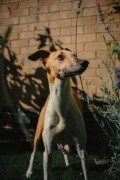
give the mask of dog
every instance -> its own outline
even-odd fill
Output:
[[[52,151],[55,144],[62,144],[67,152],[68,148],[69,149],[68,145],[73,144],[75,145],[78,155],[81,161],[84,178],[86,180],[88,180],[88,175],[86,165],[85,156],[85,152],[87,137],[83,117],[81,112],[82,106],[80,101],[75,91],[71,89],[70,82],[70,78],[74,76],[82,74],[88,66],[89,62],[85,60],[78,59],[76,55],[72,52],[68,50],[61,50],[55,51],[50,53],[44,50],[41,50],[30,56],[28,58],[34,61],[38,59],[42,60],[43,63],[47,72],[47,78],[48,80],[50,93],[40,114],[37,126],[34,139],[34,146],[33,151],[31,155],[30,162],[28,169],[26,173],[26,177],[29,178],[32,173],[33,162],[36,150],[38,140],[39,140],[42,136],[45,150],[43,154],[44,179],[45,180],[51,180],[51,171]],[[70,165],[69,164],[68,158],[66,153],[63,153],[64,155],[66,166]]]

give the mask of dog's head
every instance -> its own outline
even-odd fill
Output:
[[[76,75],[81,74],[85,71],[88,66],[89,62],[85,60],[78,59],[76,55],[72,52],[68,50],[61,50],[55,51],[51,53],[48,52],[43,50],[41,50],[37,52],[28,57],[31,60],[36,61],[37,59],[41,59],[49,75],[54,78],[64,79],[66,77],[71,77]]]

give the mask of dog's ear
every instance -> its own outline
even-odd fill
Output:
[[[40,50],[36,52],[29,56],[28,57],[29,60],[36,61],[39,59],[43,60],[43,63],[45,59],[49,57],[50,53],[48,51],[42,50]]]
[[[72,52],[70,49],[66,48],[64,48],[64,50]]]

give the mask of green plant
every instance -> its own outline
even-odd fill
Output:
[[[9,94],[8,90],[7,85],[5,74],[4,59],[5,59],[4,54],[5,49],[7,46],[8,40],[12,30],[12,28],[13,27],[9,26],[6,31],[3,37],[1,35],[0,38],[0,79],[1,89],[1,93],[3,96],[5,100],[10,107],[12,106],[12,102],[10,97]]]
[[[110,35],[112,39],[110,43],[109,44],[106,40],[104,35],[103,37],[108,51],[109,56],[109,60],[103,61],[103,64],[106,71],[107,77],[107,84],[104,80],[104,78],[101,72],[101,68],[99,64],[98,65],[97,70],[97,74],[100,79],[101,79],[102,83],[101,89],[103,96],[103,101],[102,106],[98,106],[98,107],[91,106],[90,109],[93,114],[94,117],[97,121],[107,137],[109,141],[109,146],[111,150],[112,154],[110,166],[107,172],[111,176],[115,179],[119,177],[120,173],[120,92],[119,87],[117,87],[115,82],[114,79],[114,70],[116,63],[116,61],[120,61],[120,44],[116,39],[114,35],[111,30],[111,26],[106,25],[105,21],[105,17],[103,11],[102,11],[100,3],[98,1],[97,7],[99,15],[101,21],[104,25],[105,29]],[[115,60],[113,55],[116,55]]]

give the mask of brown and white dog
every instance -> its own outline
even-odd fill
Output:
[[[73,52],[67,50],[63,50],[55,51],[51,53],[42,50],[28,58],[34,61],[40,58],[44,65],[47,72],[47,78],[48,78],[50,94],[47,99],[44,106],[41,111],[36,130],[34,140],[34,146],[30,161],[29,167],[25,175],[29,178],[32,173],[32,169],[34,157],[38,140],[42,137],[45,149],[43,157],[44,175],[44,180],[50,180],[51,175],[51,161],[52,151],[55,143],[66,145],[67,144],[74,144],[76,148],[78,155],[81,160],[82,167],[85,180],[88,180],[86,164],[85,160],[85,156],[86,140],[87,140],[85,127],[84,122],[81,111],[81,103],[77,96],[77,94],[71,89],[70,84],[70,77],[75,76],[84,72],[88,66],[88,61],[79,59],[76,56]],[[64,154],[65,162],[67,167],[69,165],[68,158],[66,154]]]

